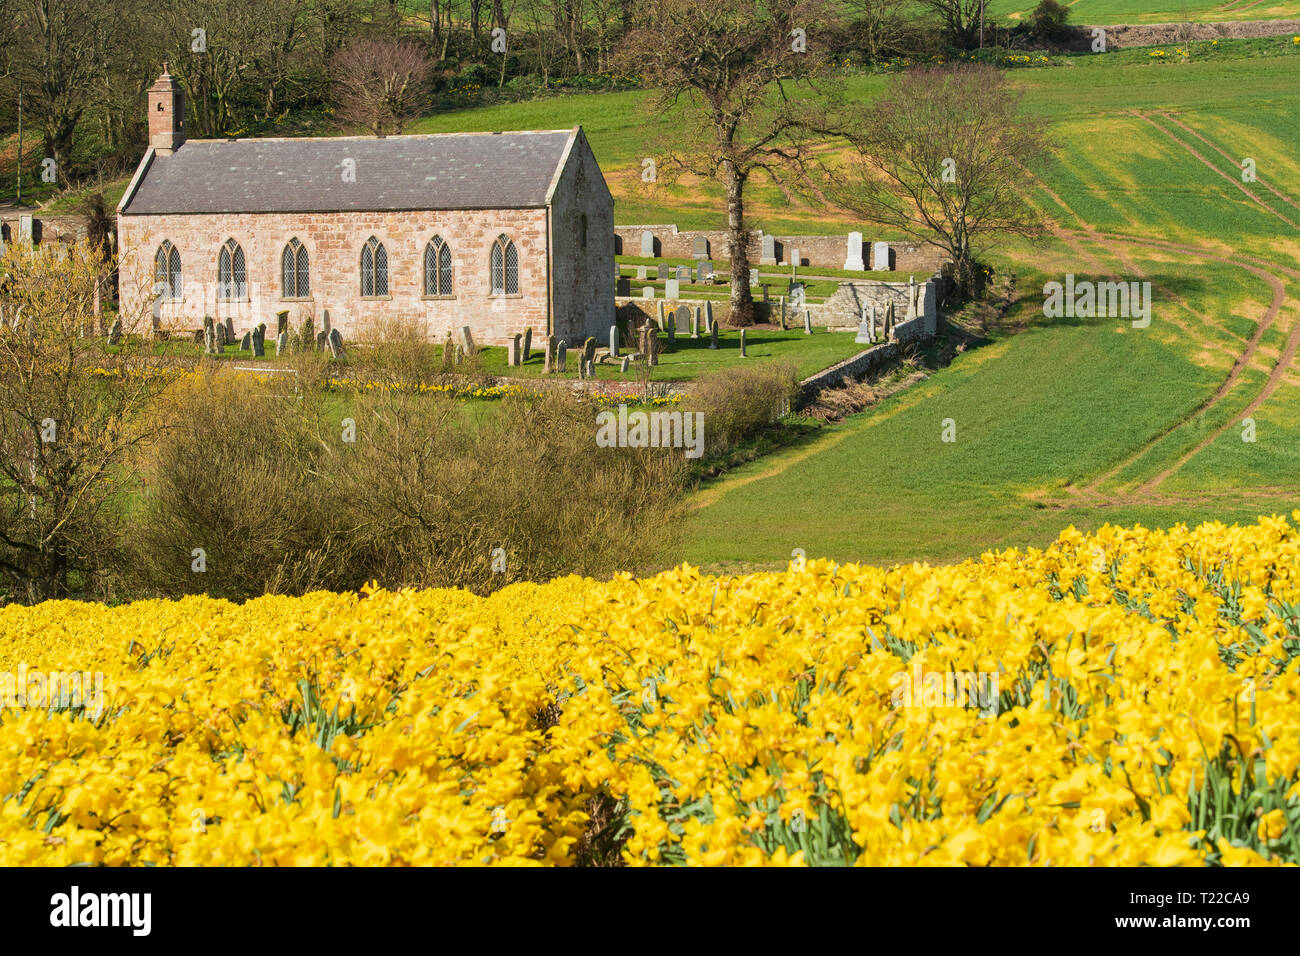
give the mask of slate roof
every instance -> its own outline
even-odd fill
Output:
[[[185,141],[172,155],[154,155],[119,212],[126,214],[312,212],[544,207],[574,130],[557,131],[447,134],[374,137],[302,138]],[[355,181],[344,181],[345,160],[354,162]]]

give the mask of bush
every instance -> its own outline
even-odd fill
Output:
[[[1062,38],[1066,32],[1070,13],[1069,8],[1056,0],[1041,0],[1030,16],[1030,24],[1034,35],[1042,39],[1053,40]]]
[[[733,369],[700,379],[691,389],[687,403],[690,410],[703,412],[706,449],[709,454],[721,453],[750,438],[788,412],[798,395],[799,381],[794,364],[789,362],[761,364]]]

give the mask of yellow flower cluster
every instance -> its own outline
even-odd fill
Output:
[[[454,589],[258,598],[241,606],[201,597],[109,607],[68,602],[0,609],[0,669],[88,670],[106,675],[100,705],[27,707],[11,699],[0,726],[0,864],[568,864],[587,861],[602,846],[628,864],[1090,865],[1269,864],[1300,862],[1300,531],[1284,517],[1244,527],[1066,530],[1050,548],[989,554],[951,567],[902,566],[890,569],[799,560],[786,571],[714,578],[686,565],[653,577],[511,585],[484,599]]]

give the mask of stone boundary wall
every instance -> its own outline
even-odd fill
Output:
[[[71,242],[86,238],[87,230],[84,219],[79,216],[44,216],[34,212],[5,211],[0,217],[0,248],[7,243],[16,241],[23,236],[25,229],[30,228],[32,241],[37,244],[50,241]]]
[[[1107,49],[1119,49],[1170,44],[1192,41],[1209,41],[1217,39],[1241,39],[1300,34],[1300,19],[1283,20],[1184,22],[1133,24],[1112,24],[1098,27],[1106,31]],[[1071,25],[1069,39],[1061,45],[1073,53],[1091,51],[1093,26]]]
[[[615,225],[615,255],[640,256],[642,232],[652,233],[655,258],[696,258],[695,244],[697,237],[705,240],[709,259],[717,262],[728,258],[727,232],[719,230],[679,230],[675,224]],[[774,235],[777,264],[789,265],[793,250],[799,249],[802,267],[840,269],[844,267],[848,253],[848,234],[810,236]],[[895,271],[934,273],[942,265],[944,258],[939,249],[924,243],[890,242],[891,262],[887,264],[873,262],[875,241],[870,232],[863,232],[863,264],[876,271],[891,268]],[[753,267],[760,264],[764,231],[757,230],[750,233],[748,252]]]
[[[800,384],[800,395],[797,403],[799,407],[807,404],[822,390],[840,385],[848,378],[860,378],[892,363],[900,357],[903,347],[901,342],[891,342],[873,346],[854,356],[804,379]]]

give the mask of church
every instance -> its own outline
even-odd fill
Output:
[[[613,199],[581,127],[570,130],[387,136],[186,140],[183,90],[165,67],[148,92],[149,146],[118,206],[119,300],[123,316],[147,316],[154,332],[198,329],[206,314],[246,331],[263,322],[274,331],[276,313],[288,310],[293,326],[328,309],[332,325],[348,337],[394,322],[412,323],[433,341],[468,325],[477,344],[502,344],[530,327],[535,339],[553,334],[571,344],[606,334],[615,317]]]

